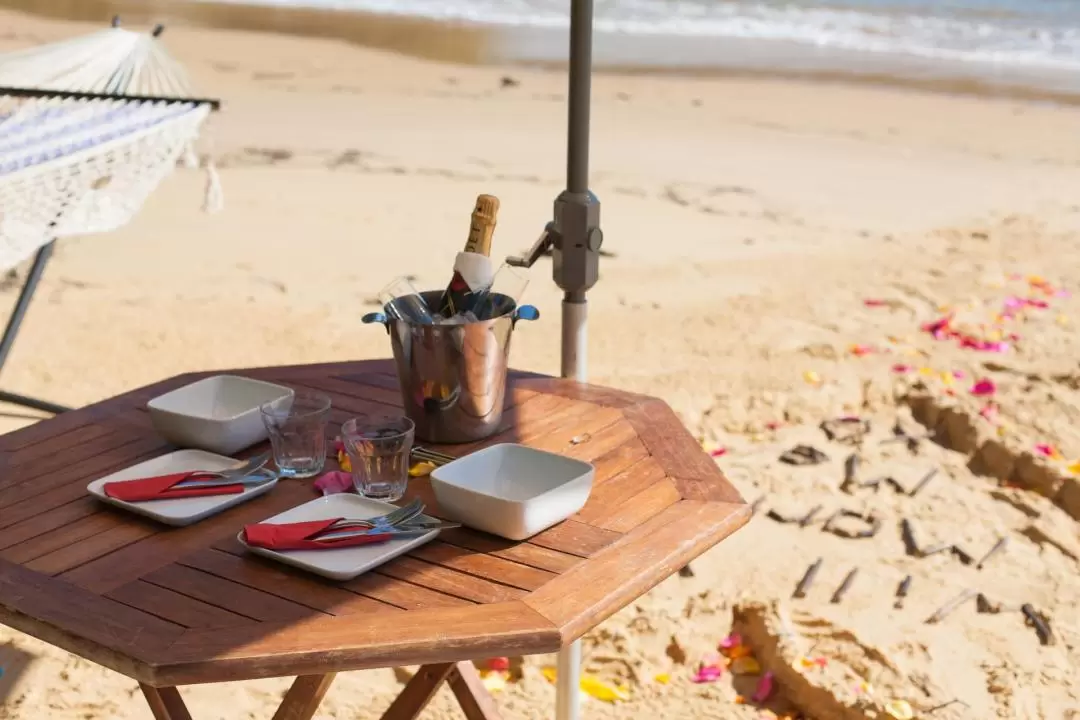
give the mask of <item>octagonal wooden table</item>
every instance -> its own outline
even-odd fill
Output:
[[[310,481],[282,480],[270,493],[185,528],[170,528],[100,503],[85,492],[90,481],[174,449],[153,431],[145,405],[150,398],[215,373],[185,374],[0,436],[0,622],[138,680],[157,720],[190,718],[176,686],[296,675],[275,719],[311,718],[337,672],[377,667],[422,666],[383,717],[414,718],[443,683],[449,683],[469,720],[498,716],[470,661],[487,657],[557,652],[745,524],[751,510],[665,403],[648,397],[527,373],[512,371],[500,433],[481,443],[437,447],[455,457],[496,442],[518,442],[593,462],[596,482],[587,505],[577,515],[521,543],[462,528],[444,532],[435,540],[348,582],[331,582],[246,553],[234,538],[240,528],[317,497]],[[237,374],[325,392],[333,398],[333,429],[352,415],[402,406],[393,366],[388,360],[230,371]],[[410,481],[409,497],[423,497],[432,515],[441,515],[426,478]],[[264,443],[237,457],[265,450]]]

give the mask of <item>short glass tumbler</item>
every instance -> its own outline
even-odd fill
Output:
[[[369,498],[385,501],[394,501],[403,497],[406,492],[411,451],[414,439],[414,423],[406,417],[362,417],[349,420],[342,427],[342,439],[351,464],[354,485],[358,493]]]
[[[327,429],[331,405],[330,397],[322,394],[297,392],[293,397],[287,397],[260,405],[260,411],[272,445],[275,462],[282,477],[301,478],[311,477],[321,472],[325,464],[327,449]]]

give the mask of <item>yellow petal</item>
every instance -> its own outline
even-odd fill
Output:
[[[670,675],[667,673],[659,673],[655,675],[654,680],[659,683],[667,685],[670,681]]]
[[[886,713],[891,717],[897,720],[913,720],[914,716],[914,712],[909,703],[903,700],[896,700],[886,703],[884,708]]]
[[[1080,460],[1069,465],[1067,468],[1068,471],[1073,474],[1080,474]]]
[[[753,656],[744,656],[735,659],[731,666],[732,673],[739,675],[755,675],[761,673],[761,667],[758,661]]]
[[[507,684],[507,677],[508,673],[500,671],[481,671],[481,676],[483,684],[488,691],[494,693],[504,690]]]
[[[816,371],[808,370],[803,373],[803,377],[806,382],[812,384],[818,384],[822,381],[820,376]]]
[[[418,477],[425,476],[431,473],[436,467],[433,463],[426,461],[422,461],[413,464],[409,469],[409,477]]]
[[[607,702],[614,702],[628,699],[627,695],[622,689],[609,685],[590,675],[582,675],[580,682],[580,689],[590,696],[596,699]]]
[[[542,673],[547,680],[554,683],[557,678],[557,671],[555,667],[548,666],[541,669]]]
[[[931,376],[936,372],[932,368],[926,367],[921,367],[917,370],[919,374],[925,376]]]

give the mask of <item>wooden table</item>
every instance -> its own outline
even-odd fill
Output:
[[[150,398],[214,373],[186,374],[0,436],[0,622],[138,680],[157,720],[189,719],[177,686],[296,675],[274,720],[310,719],[337,672],[369,668],[422,665],[383,718],[416,718],[441,684],[448,682],[469,720],[498,717],[470,660],[558,651],[745,524],[751,510],[665,403],[652,398],[516,371],[509,382],[502,432],[481,444],[438,447],[457,456],[485,444],[515,441],[595,463],[596,483],[586,507],[574,517],[520,544],[466,529],[444,531],[438,539],[349,582],[333,583],[245,553],[234,539],[238,529],[316,497],[310,481],[284,480],[269,494],[186,528],[168,528],[98,502],[86,494],[86,485],[98,477],[176,449],[155,434],[144,406]],[[390,361],[361,362],[230,371],[332,395],[334,427],[356,413],[402,406]],[[428,479],[411,480],[409,496],[421,496],[439,514]]]

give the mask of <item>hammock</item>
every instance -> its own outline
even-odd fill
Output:
[[[192,98],[184,70],[163,51],[157,41],[161,26],[149,34],[126,31],[114,20],[114,27],[74,39],[0,55],[0,272],[9,271],[36,252],[34,261],[0,343],[1,369],[57,238],[110,231],[125,225],[139,210],[148,196],[183,158],[189,166],[195,165],[193,146],[202,125],[218,101]],[[68,409],[51,403],[0,391],[0,400],[55,413]],[[209,181],[204,209],[212,211],[220,207],[220,187],[212,165],[208,165]]]

